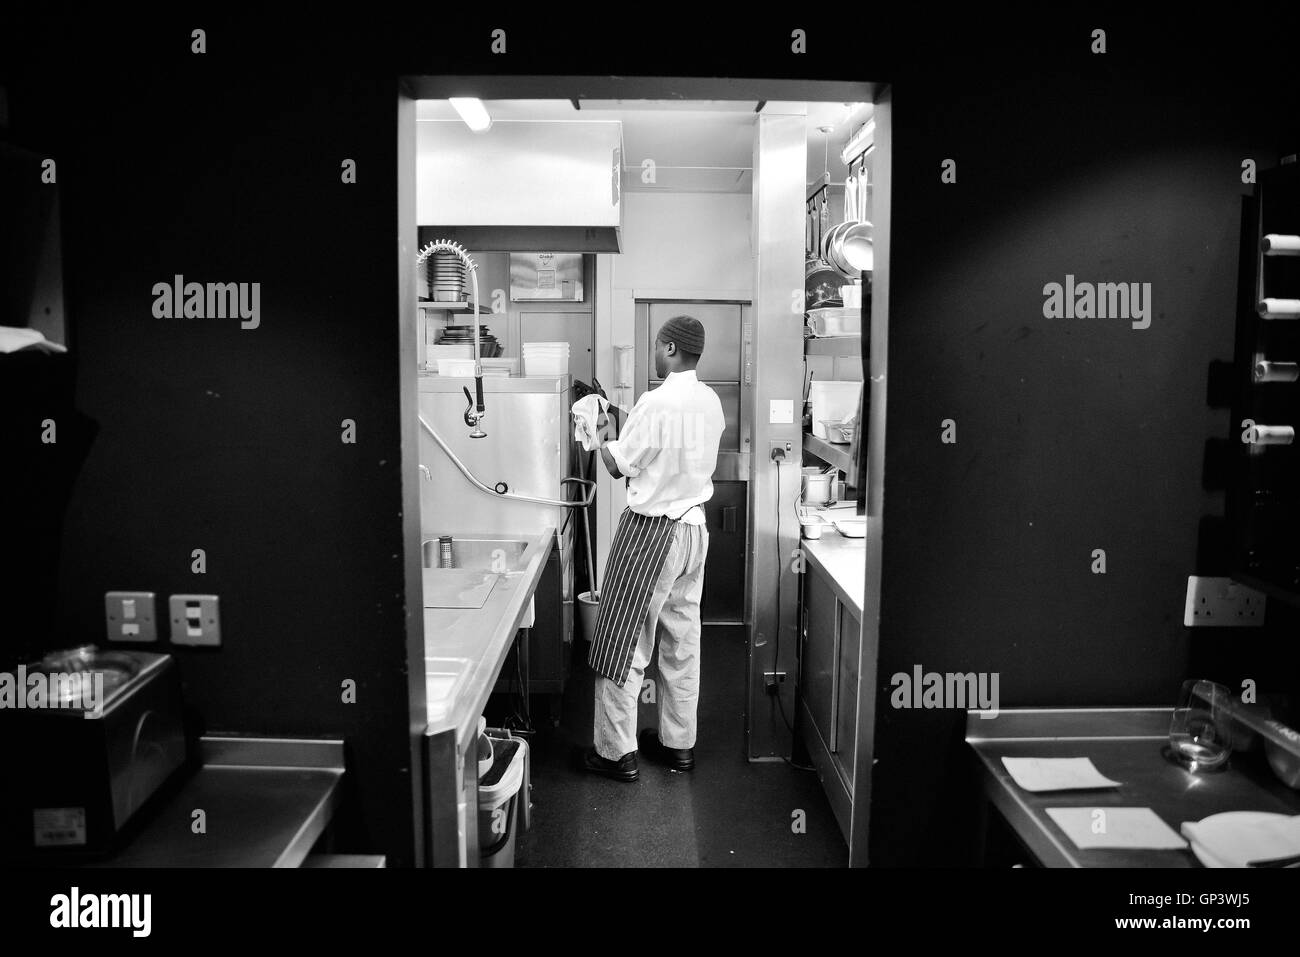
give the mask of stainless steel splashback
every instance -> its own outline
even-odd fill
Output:
[[[578,490],[560,483],[570,472],[572,429],[569,412],[572,402],[571,377],[486,377],[483,384],[487,414],[482,423],[488,437],[472,440],[462,417],[466,404],[463,386],[473,389],[473,379],[421,375],[419,379],[419,405],[421,413],[476,477],[491,488],[504,481],[509,492],[558,499],[573,498]],[[431,481],[421,480],[421,537],[491,533],[517,537],[564,525],[567,509],[508,500],[489,495],[471,485],[429,435],[420,431],[420,462],[430,469]]]

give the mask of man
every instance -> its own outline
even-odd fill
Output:
[[[702,504],[712,498],[712,479],[725,422],[718,394],[698,380],[695,371],[705,344],[704,326],[690,315],[669,318],[657,335],[654,352],[655,373],[663,384],[641,396],[619,429],[616,417],[600,417],[596,426],[602,438],[617,430],[617,438],[601,444],[601,458],[613,478],[627,477],[627,504],[613,541],[600,594],[600,612],[588,662],[597,673],[595,690],[594,747],[586,754],[585,769],[623,782],[638,778],[636,726],[638,702],[645,668],[659,639],[658,732],[644,731],[638,744],[647,757],[680,772],[693,769],[700,663],[700,608],[708,535]]]

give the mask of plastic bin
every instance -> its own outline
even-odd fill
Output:
[[[512,737],[503,739],[494,737],[494,759],[491,768],[479,779],[478,829],[481,867],[508,868],[514,866],[516,838],[523,817],[521,803],[528,800],[525,787],[528,746],[523,739]]]

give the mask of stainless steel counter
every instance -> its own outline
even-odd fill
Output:
[[[300,867],[335,812],[344,768],[344,743],[340,740],[314,740],[207,737],[200,739],[202,764],[158,810],[126,847],[94,867]],[[193,812],[198,809],[205,811],[207,833],[193,832]]]
[[[1017,709],[1000,711],[995,718],[981,718],[979,711],[968,712],[966,741],[975,752],[984,795],[1041,865],[1057,867],[1200,867],[1191,850],[1148,850],[1102,849],[1080,850],[1046,814],[1048,807],[1149,807],[1176,832],[1182,823],[1229,811],[1262,811],[1295,815],[1300,812],[1300,793],[1283,786],[1273,775],[1259,752],[1234,755],[1229,769],[1214,773],[1193,774],[1163,758],[1161,751],[1167,741],[1172,708],[1139,708],[1135,709]],[[1002,764],[1001,757],[1089,757],[1101,774],[1122,784],[1116,789],[1031,793],[1018,787]]]
[[[477,808],[478,783],[475,760],[478,722],[542,575],[557,535],[553,526],[527,537],[526,562],[520,570],[503,575],[480,609],[425,608],[424,613],[428,722],[425,738],[428,819],[426,827],[427,857],[431,867],[477,866],[479,854]]]
[[[567,374],[560,376],[484,376],[483,387],[485,395],[517,393],[549,393],[562,394],[571,387],[571,376]],[[441,376],[436,373],[421,371],[418,376],[418,390],[423,393],[453,393],[463,395],[463,389],[467,386],[472,394],[475,389],[474,377]]]
[[[804,540],[800,543],[808,557],[810,564],[823,572],[836,594],[845,605],[853,610],[858,619],[862,619],[865,584],[866,562],[865,539],[851,539],[843,536],[828,525],[820,539]]]
[[[468,740],[473,733],[539,581],[555,541],[555,529],[549,528],[529,538],[526,554],[531,556],[520,571],[503,574],[481,608],[424,608],[424,627],[429,721],[426,736],[454,729],[458,743]]]

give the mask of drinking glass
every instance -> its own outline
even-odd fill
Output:
[[[1169,740],[1172,757],[1190,771],[1212,771],[1220,769],[1227,763],[1232,751],[1232,693],[1224,686],[1208,680],[1188,680],[1182,685],[1171,723]]]

